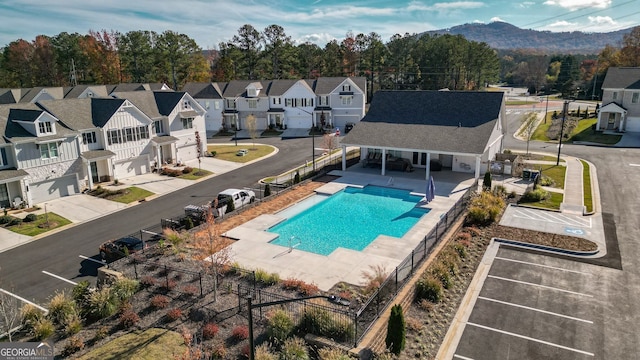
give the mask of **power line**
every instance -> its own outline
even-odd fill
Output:
[[[578,15],[577,15],[566,20],[572,20],[586,16],[592,15],[595,14],[609,10],[635,2],[637,0],[630,0],[630,1],[623,3],[618,4],[606,9],[596,10],[586,14]],[[531,26],[531,25],[544,22],[558,18],[560,18],[566,15],[573,13],[573,11],[569,11],[562,14],[551,17],[533,22],[528,24],[523,25],[523,27]]]

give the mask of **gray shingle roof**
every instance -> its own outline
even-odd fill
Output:
[[[241,96],[246,96],[246,87],[250,84],[256,82],[251,80],[231,80],[227,85],[224,91],[223,95],[225,98],[229,98]],[[261,90],[261,95],[264,95]],[[264,84],[263,87],[264,89]]]
[[[178,104],[183,97],[186,92],[153,92],[157,106],[159,114],[164,116],[168,116],[171,112]]]
[[[14,89],[0,89],[0,104],[14,104],[18,102],[19,98],[19,96],[17,96],[17,100],[13,90]]]
[[[6,169],[4,170],[0,170],[0,181],[4,181],[17,178],[23,178],[30,175],[29,174],[29,173],[24,170],[20,169],[19,170],[13,169]]]
[[[79,99],[74,99],[39,101],[38,105],[43,109],[50,113],[67,126],[72,129],[80,131],[97,127],[92,121],[92,98],[87,98]]]
[[[153,92],[149,91],[132,91],[128,92],[115,92],[111,94],[120,99],[127,99],[139,109],[152,119],[156,119],[162,116],[158,110],[158,106],[156,102],[156,98]]]
[[[219,88],[215,83],[200,83],[192,82],[187,84],[183,87],[182,91],[189,93],[194,99],[222,99],[222,93]]]
[[[318,95],[325,95],[330,93],[336,89],[337,87],[347,79],[347,77],[321,77],[316,79],[313,88],[314,92]],[[366,89],[366,78],[362,77],[349,77],[360,89],[363,93]]]
[[[374,96],[368,113],[341,142],[346,145],[424,150],[478,154],[483,153],[501,112],[504,94],[499,92],[418,91],[377,91]]]
[[[106,86],[102,85],[78,85],[73,87],[65,94],[65,98],[78,98],[85,90],[90,89],[94,93],[94,97],[107,97],[108,95]]]
[[[22,97],[18,102],[25,103],[30,102],[34,100],[34,99],[42,90],[46,90],[51,97],[55,99],[60,99],[64,98],[64,91],[62,87],[35,87],[30,89],[22,95]]]
[[[640,89],[640,67],[610,67],[608,70],[602,85],[602,88],[620,89]]]
[[[26,130],[18,123],[10,120],[13,112],[13,115],[22,114],[24,110],[28,110],[30,115],[31,114],[37,117],[44,111],[37,104],[27,103],[22,103],[20,104],[16,104],[0,105],[0,132],[3,136],[1,142],[4,143],[13,143],[27,141],[32,141],[36,139],[43,140],[47,140],[53,138],[58,138],[70,136],[75,134],[75,132],[63,123],[59,122],[56,126],[56,135],[44,137],[37,137]],[[54,101],[61,101],[59,100],[51,100]]]
[[[269,83],[267,90],[267,95],[272,96],[280,96],[284,94],[289,88],[295,84],[299,80],[287,79],[283,79],[279,80],[274,80]]]
[[[43,111],[39,109],[38,110],[18,109],[11,109],[9,113],[8,119],[11,121],[15,120],[22,121],[33,122],[42,115]]]

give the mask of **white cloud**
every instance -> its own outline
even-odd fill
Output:
[[[474,20],[473,19],[472,23],[480,24],[484,24],[484,22],[480,20],[476,20],[478,19]]]
[[[590,23],[599,25],[603,24],[616,25],[616,23],[611,17],[607,16],[589,16],[588,19]]]
[[[519,8],[529,8],[534,5],[535,5],[535,2],[529,1],[525,1],[519,4],[518,5]]]
[[[499,17],[492,17],[490,20],[490,22],[505,22],[504,20]]]
[[[586,8],[596,8],[603,9],[608,8],[611,4],[613,0],[548,0],[543,4],[553,6],[557,6],[571,10],[576,10]]]
[[[457,1],[459,2],[441,3],[435,3],[432,8],[437,10],[442,9],[450,9],[454,10],[469,9],[473,9],[483,7],[485,4],[481,2],[469,1]]]
[[[562,20],[563,21],[557,21],[553,23],[546,26],[547,29],[551,30],[553,29],[557,31],[566,31],[571,30],[568,28],[574,28],[579,25],[579,24],[566,21]]]

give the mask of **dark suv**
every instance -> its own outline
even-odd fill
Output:
[[[345,129],[345,134],[349,133],[353,128],[355,124],[354,123],[348,122],[347,124],[346,122]]]
[[[117,260],[130,254],[134,253],[143,249],[144,244],[140,239],[133,237],[125,237],[106,242],[101,245],[99,249],[100,255],[102,259],[110,262]]]

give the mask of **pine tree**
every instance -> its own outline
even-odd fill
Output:
[[[387,335],[385,340],[387,348],[394,354],[399,355],[405,346],[406,336],[406,325],[401,304],[397,304],[392,307],[388,325]]]
[[[492,180],[491,173],[487,171],[484,176],[483,183],[483,189],[486,190],[491,190],[492,186]]]

